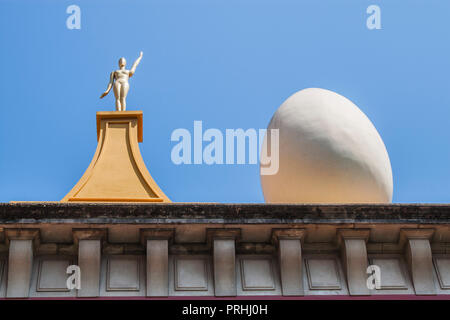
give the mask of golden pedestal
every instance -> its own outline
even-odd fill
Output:
[[[97,112],[97,133],[98,145],[94,156],[89,166],[79,181],[60,202],[171,202],[158,186],[151,176],[146,167],[141,156],[138,143],[143,141],[143,111],[116,111],[114,112]]]

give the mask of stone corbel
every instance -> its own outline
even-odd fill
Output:
[[[400,229],[400,244],[405,248],[405,255],[409,270],[411,274],[415,291],[417,295],[436,295],[436,289],[433,276],[433,272],[432,253],[430,244],[430,240],[434,233],[434,229]]]
[[[337,242],[341,252],[341,257],[347,280],[349,293],[351,295],[370,295],[370,291],[367,285],[367,273],[368,261],[366,244],[369,238],[370,233],[370,229],[337,229]]]
[[[29,296],[30,283],[31,279],[34,252],[39,243],[39,229],[5,229],[5,241],[9,249],[8,266],[7,288],[6,297],[9,298],[25,298]]]
[[[167,297],[169,294],[169,266],[168,262],[169,248],[170,243],[174,240],[175,229],[141,229],[140,232],[141,242],[146,249],[146,269],[147,275],[146,296],[153,297]]]
[[[277,247],[281,278],[282,294],[285,296],[303,296],[304,293],[302,269],[303,264],[302,259],[302,246],[306,231],[305,229],[272,229],[272,241]]]
[[[237,294],[235,264],[236,241],[240,239],[241,231],[240,229],[207,229],[207,241],[211,246],[213,250],[213,258],[214,280],[215,296],[236,296]]]
[[[93,228],[91,229],[73,229],[74,248],[78,248],[78,266],[80,267],[81,277],[81,287],[76,294],[80,297],[99,297],[100,281],[100,272],[102,248],[102,243],[107,241],[107,229],[97,229]]]

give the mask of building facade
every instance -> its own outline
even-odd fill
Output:
[[[365,296],[375,298],[390,295],[413,297],[434,295],[446,297],[450,292],[450,205],[279,205],[255,204],[140,204],[10,203],[0,205],[1,248],[0,269],[1,273],[0,296],[8,298],[67,297],[156,297],[197,296],[220,297],[269,296],[274,298],[319,296],[323,298],[333,296],[348,297]],[[66,283],[69,276],[66,272],[69,265],[78,265],[81,271],[81,289],[68,290]],[[369,264],[380,267],[381,288],[370,290],[367,285]]]

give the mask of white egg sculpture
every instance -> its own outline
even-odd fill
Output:
[[[328,90],[317,88],[309,88],[297,92],[287,99],[274,114],[268,127],[268,132],[272,129],[279,129],[279,148],[278,171],[274,174],[265,174],[261,163],[260,177],[265,201],[269,203],[388,203],[392,201],[393,187],[392,171],[388,154],[384,144],[375,127],[363,112],[353,103],[343,96]],[[263,143],[262,155],[274,148]],[[271,158],[272,166],[275,159]]]

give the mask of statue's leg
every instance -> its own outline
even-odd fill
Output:
[[[122,111],[125,111],[126,109],[126,97],[129,90],[129,86],[128,82],[124,82],[126,83],[123,83],[120,89],[120,102],[122,109]]]
[[[115,101],[116,111],[121,111],[120,94],[121,90],[121,86],[122,86],[120,82],[116,81],[114,83],[113,89],[115,97]]]

